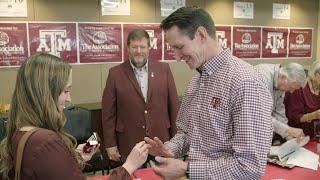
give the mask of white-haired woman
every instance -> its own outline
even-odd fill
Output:
[[[303,88],[301,88],[292,93],[286,93],[284,102],[286,107],[286,114],[289,120],[289,124],[295,127],[302,128],[305,134],[310,136],[312,138],[317,134],[319,134],[320,132],[316,132],[317,126],[320,126],[320,61],[315,61],[312,65],[310,70],[308,74],[308,81],[307,85]]]

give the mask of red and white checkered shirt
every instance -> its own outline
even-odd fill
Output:
[[[177,121],[178,133],[169,141],[164,144],[178,157],[188,154],[190,161],[190,179],[246,179],[260,179],[264,172],[266,164],[267,156],[272,140],[272,124],[271,120],[272,104],[272,99],[269,91],[260,74],[254,71],[253,67],[247,63],[231,55],[230,50],[227,49],[206,63],[201,74],[197,74],[191,81],[188,87],[181,105]]]

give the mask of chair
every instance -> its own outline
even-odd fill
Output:
[[[91,120],[91,116],[89,111],[85,109],[78,107],[70,107],[72,108],[68,108],[64,109],[64,113],[67,119],[67,121],[65,125],[65,130],[70,134],[75,137],[78,143],[78,144],[83,143],[85,143],[88,138],[92,135]],[[93,156],[90,161],[88,161],[83,171],[86,172],[92,172],[93,170],[94,174],[96,170],[101,170],[103,175],[104,175],[104,170],[107,166],[106,162],[103,157],[100,150],[98,150]]]
[[[5,118],[1,118],[0,116],[0,143],[2,141],[5,135],[5,131],[6,119]],[[2,175],[0,172],[0,180],[2,179]],[[0,164],[1,166],[1,162],[0,160]]]
[[[5,133],[5,124],[6,122],[4,118],[0,118],[0,143],[4,137]]]

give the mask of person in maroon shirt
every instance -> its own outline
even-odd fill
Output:
[[[83,151],[85,144],[76,145],[76,140],[70,135],[66,133],[63,127],[66,121],[63,111],[64,106],[71,101],[72,72],[71,67],[68,63],[52,55],[46,54],[37,54],[27,59],[21,66],[18,72],[15,89],[13,95],[6,130],[6,135],[0,145],[1,172],[5,178],[9,177],[13,178],[14,169],[17,169],[16,164],[17,151],[19,142],[22,137],[26,132],[35,128],[41,128],[30,136],[24,148],[20,174],[20,179],[26,179],[31,180],[36,179],[55,180],[59,179],[76,180],[86,179],[81,169],[86,161],[90,160],[92,156],[100,146],[98,145],[88,148],[88,153]],[[126,162],[122,167],[115,170],[112,176],[113,179],[130,178],[131,173],[146,161],[149,146],[144,141],[135,146]]]
[[[308,81],[307,86],[299,89],[292,93],[286,93],[285,96],[284,102],[286,110],[286,115],[289,120],[289,125],[295,127],[302,128],[305,134],[310,136],[312,138],[317,134],[319,134],[320,132],[318,132],[320,125],[320,66],[320,61],[315,61],[312,65],[310,70],[308,74]]]

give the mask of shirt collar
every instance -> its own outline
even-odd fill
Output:
[[[230,49],[229,48],[224,50],[217,55],[208,60],[203,66],[202,71],[202,73],[205,73],[209,75],[209,76],[213,74],[219,69],[221,69],[222,65],[229,59],[232,58]]]
[[[145,65],[140,69],[136,68],[131,61],[130,59],[129,61],[131,66],[134,72],[138,72],[143,71],[148,72],[148,59]]]

